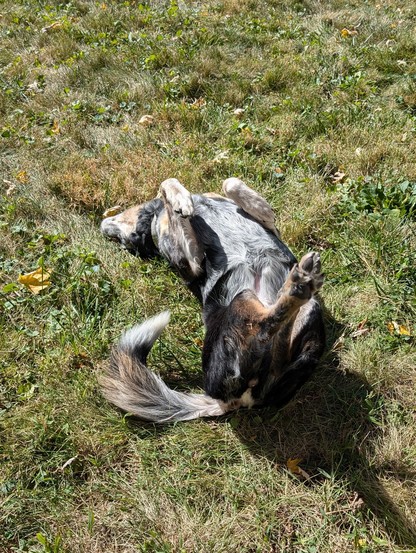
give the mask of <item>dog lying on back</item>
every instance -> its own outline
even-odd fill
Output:
[[[267,201],[237,178],[229,178],[223,184],[224,197],[214,194],[192,195],[175,179],[165,180],[160,187],[160,197],[102,221],[101,228],[104,235],[119,242],[130,252],[141,257],[163,256],[182,277],[201,303],[205,334],[202,356],[206,395],[186,393],[170,389],[163,380],[146,366],[146,358],[153,344],[168,323],[170,313],[165,311],[126,331],[113,351],[109,367],[101,382],[106,398],[122,409],[144,420],[160,423],[220,415],[240,407],[265,406],[271,405],[280,407],[287,403],[313,372],[323,352],[325,339],[321,307],[315,296],[323,282],[319,254],[307,253],[298,264],[292,253],[282,241],[274,224],[274,214]]]

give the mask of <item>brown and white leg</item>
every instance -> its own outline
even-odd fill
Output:
[[[191,224],[191,219],[194,213],[194,207],[191,194],[177,179],[172,178],[164,181],[160,186],[160,191],[166,210],[169,237],[175,250],[174,252],[164,252],[169,259],[171,259],[174,265],[182,265],[177,268],[183,271],[183,263],[189,266],[190,276],[197,276],[201,271],[201,265],[204,255],[204,251],[202,246],[199,242]],[[160,244],[161,249],[164,246]]]
[[[301,307],[308,302],[313,295],[320,289],[323,283],[323,276],[321,272],[321,264],[319,254],[311,252],[303,256],[299,264],[295,264],[289,274],[278,298],[276,302],[262,318],[260,336],[266,341],[276,334],[282,332],[282,337],[287,335],[288,342],[290,340],[291,332],[295,318]],[[288,350],[286,343],[281,349]]]
[[[223,183],[223,191],[225,195],[239,206],[248,214],[254,218],[266,228],[275,234],[279,237],[280,235],[275,225],[275,216],[272,208],[266,200],[256,192],[249,187],[242,181],[237,178],[233,177],[226,179]]]

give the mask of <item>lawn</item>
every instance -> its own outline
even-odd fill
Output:
[[[416,4],[411,0],[210,0],[206,2],[1,0],[0,15],[0,552],[63,553],[345,553],[416,552],[416,325]],[[327,351],[317,372],[284,410],[242,410],[227,417],[158,427],[136,422],[104,401],[97,383],[113,344],[127,326],[170,308],[171,322],[152,352],[149,364],[174,388],[193,391],[201,388],[200,360],[203,331],[198,304],[163,260],[140,261],[102,238],[98,228],[104,210],[115,205],[127,206],[153,198],[161,181],[175,176],[193,192],[220,191],[223,178],[237,175],[271,202],[282,237],[298,256],[310,250],[320,251],[326,278],[321,294],[325,307],[328,338]],[[36,294],[18,279],[37,269],[51,275],[43,290]]]

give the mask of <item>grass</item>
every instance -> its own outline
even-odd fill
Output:
[[[416,252],[416,72],[415,5],[409,0],[378,2],[297,0],[289,1],[127,2],[3,0],[0,19],[0,165],[1,169],[0,312],[0,552],[208,552],[367,553],[416,551],[415,316]],[[328,351],[316,375],[283,411],[239,412],[228,418],[158,428],[133,422],[103,401],[96,381],[112,345],[125,327],[170,307],[171,323],[152,353],[151,364],[172,385],[186,390],[200,387],[201,324],[198,305],[163,261],[142,262],[104,241],[97,230],[102,212],[112,204],[127,206],[154,197],[160,181],[175,175],[193,191],[219,191],[222,179],[236,175],[263,194],[275,208],[282,235],[298,255],[310,249],[321,251],[327,279],[322,294],[327,313]],[[18,282],[18,277],[39,267],[52,271],[52,285],[36,296]],[[310,477],[305,480],[287,471],[287,461],[296,457]],[[145,113],[155,117],[150,127],[138,123]]]

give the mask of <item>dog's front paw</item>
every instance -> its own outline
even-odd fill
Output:
[[[299,263],[294,266],[291,271],[288,278],[288,291],[289,295],[297,297],[301,299],[307,300],[322,287],[323,281],[323,275],[321,272],[321,263],[319,253],[311,252],[302,257]]]
[[[166,203],[168,203],[173,211],[180,216],[186,218],[192,216],[194,212],[194,207],[191,194],[177,179],[172,178],[164,181],[161,185],[161,189],[162,195]]]
[[[194,211],[194,207],[193,202],[191,196],[187,197],[182,195],[177,195],[174,199],[171,204],[173,209],[176,213],[182,217],[189,217],[193,215]]]

